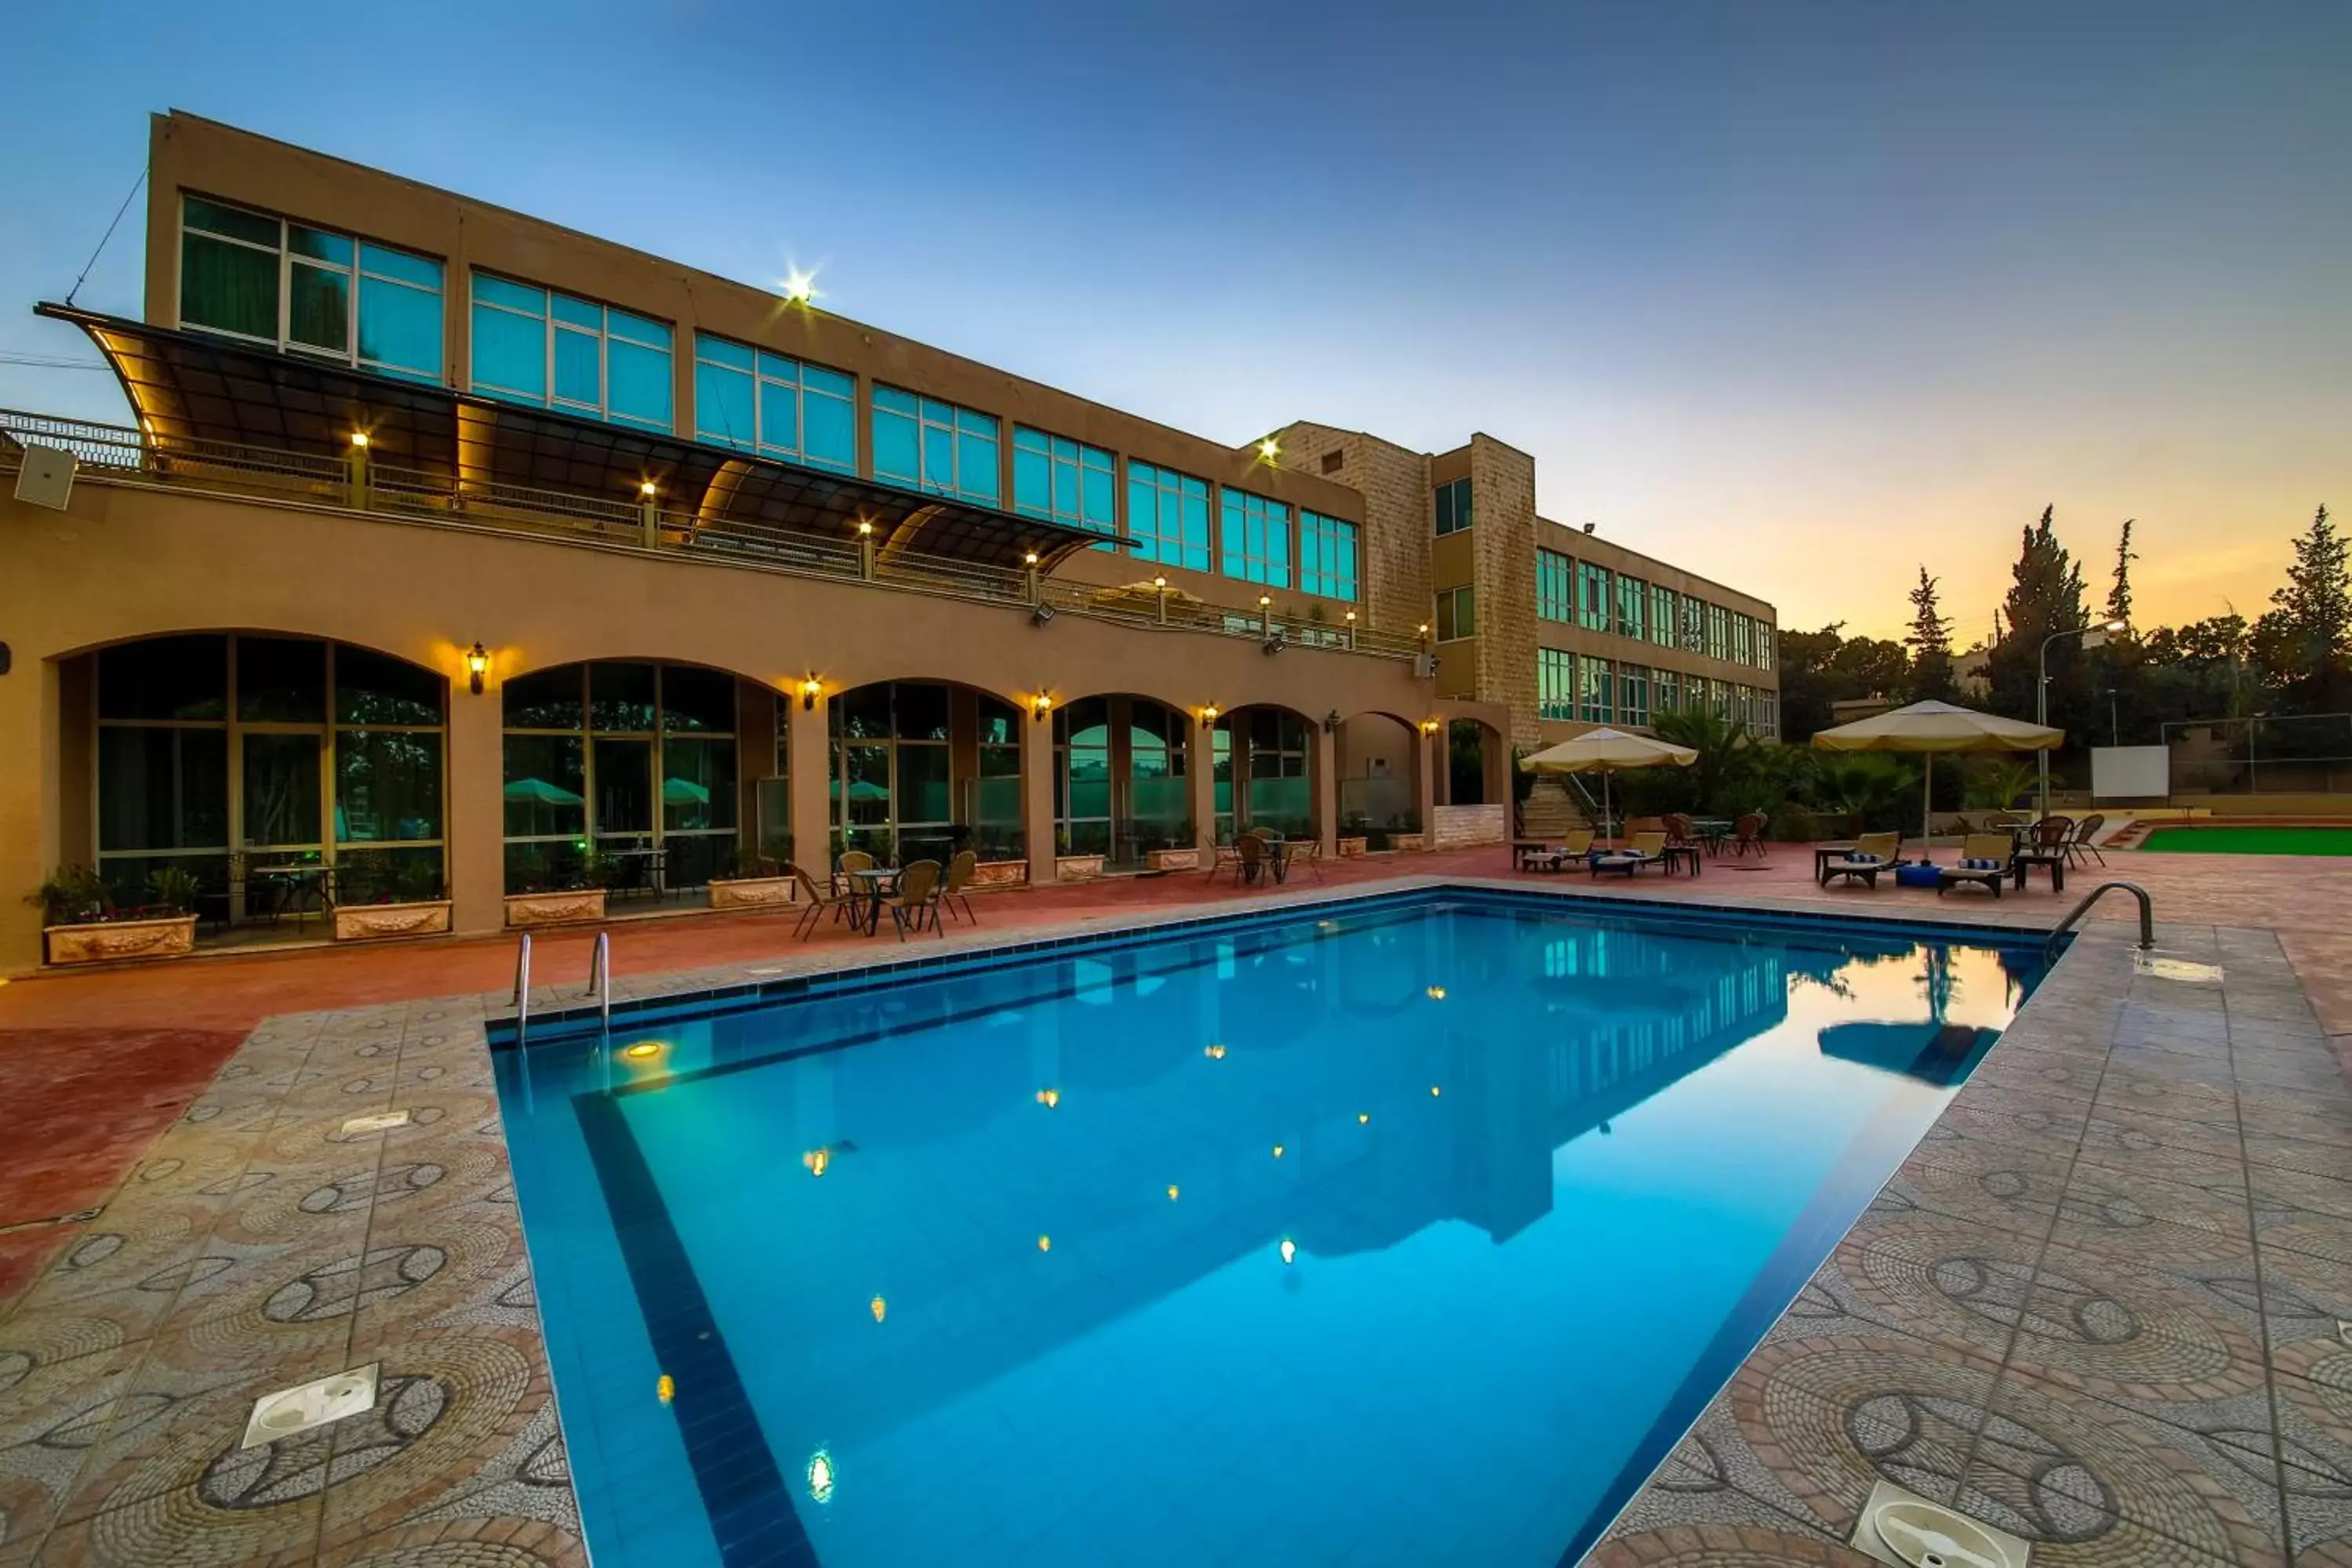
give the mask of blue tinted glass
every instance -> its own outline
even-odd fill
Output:
[[[762,376],[794,384],[799,380],[800,367],[797,361],[762,352],[757,355],[759,374]]]
[[[546,327],[542,322],[478,303],[473,310],[472,335],[473,384],[478,389],[505,391],[543,401],[546,394]]]
[[[894,387],[877,385],[873,388],[872,402],[876,410],[886,410],[912,416],[918,413],[919,401],[914,395]]]
[[[705,333],[696,334],[696,354],[698,359],[749,373],[753,369],[755,352],[747,346]]]
[[[406,372],[438,379],[442,362],[442,302],[440,294],[362,276],[359,287],[359,360],[364,365]]]
[[[922,426],[921,479],[925,489],[946,490],[952,489],[954,478],[954,437],[952,431],[926,423]]]
[[[363,242],[360,250],[362,271],[406,282],[438,292],[442,287],[443,268],[439,261]]]
[[[1112,532],[1116,528],[1114,476],[1109,469],[1090,467],[1083,471],[1081,482],[1081,516],[1086,525]]]
[[[958,437],[960,464],[958,474],[958,485],[961,493],[994,502],[1000,495],[999,448],[992,420],[988,422],[989,434],[982,436],[966,433]]]
[[[803,396],[802,409],[804,426],[801,434],[801,448],[803,460],[814,465],[855,470],[856,452],[854,404],[845,396],[822,395],[814,389],[816,372],[810,371],[810,388]]]
[[[604,329],[604,310],[601,306],[558,293],[552,296],[552,312],[556,320],[589,330],[602,332]]]
[[[1041,432],[1024,426],[1015,426],[1013,445],[1016,451],[1033,451],[1043,452],[1049,449],[1050,438]]]
[[[793,386],[762,380],[759,386],[760,441],[764,446],[787,451],[797,451],[799,445],[798,394]]]
[[[666,351],[643,347],[614,339],[608,345],[611,417],[666,429],[672,426],[672,356]]]
[[[803,365],[800,372],[803,386],[812,392],[824,392],[845,399],[854,398],[855,380],[850,375],[812,365]],[[877,389],[877,403],[882,389]]]
[[[1013,458],[1014,501],[1016,510],[1027,515],[1050,516],[1052,511],[1051,469],[1049,459],[1031,444],[1034,434],[1019,430],[1016,434]]]
[[[696,434],[702,439],[749,449],[756,443],[753,418],[753,379],[749,374],[703,363],[695,367]]]
[[[518,284],[487,274],[478,272],[473,275],[473,291],[475,300],[543,317],[547,310],[547,299],[544,290]]]
[[[920,469],[916,420],[884,405],[885,388],[876,388],[876,405],[872,420],[873,462],[876,475],[912,485],[919,481]],[[814,405],[819,400],[812,398],[812,443],[814,447]],[[892,393],[892,398],[905,395]]]
[[[672,346],[672,334],[668,325],[616,310],[609,310],[607,313],[606,331],[611,335],[667,351]]]
[[[292,255],[310,258],[345,268],[352,266],[354,242],[347,237],[311,228],[297,224],[289,224],[287,232],[288,248]]]
[[[555,334],[555,355],[554,398],[593,406],[601,404],[601,339],[596,336],[558,328]]]
[[[1129,533],[1137,540],[1133,552],[1144,560],[1160,560],[1158,538],[1157,492],[1150,477],[1154,471],[1147,465],[1130,463],[1128,503]]]
[[[928,398],[921,398],[919,402],[920,416],[925,422],[953,426],[955,410],[952,405]]]

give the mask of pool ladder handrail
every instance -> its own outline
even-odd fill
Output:
[[[611,997],[611,947],[609,931],[599,931],[592,952],[588,984],[583,996],[599,998],[601,1022],[609,1029]],[[514,984],[509,1002],[516,1009],[517,1039],[520,1045],[528,1025],[531,974],[532,936],[527,931],[520,935]]]
[[[2140,931],[2137,948],[2144,952],[2154,949],[2152,900],[2147,890],[2135,881],[2117,879],[2103,883],[2080,900],[2051,931],[2045,944],[2045,955],[2054,954],[2060,941],[2105,893],[2120,889],[2131,892],[2137,902]]]

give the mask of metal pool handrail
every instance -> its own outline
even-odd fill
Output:
[[[2051,932],[2045,945],[2045,956],[2054,954],[2060,939],[2068,932],[2104,894],[2118,889],[2129,891],[2137,901],[2140,934],[2137,945],[2142,952],[2154,948],[2152,904],[2150,895],[2137,883],[2126,880],[2113,880],[2102,884],[2078,902]]]
[[[509,1003],[517,1008],[517,1044],[520,1046],[528,1018],[532,945],[531,934],[526,931],[520,934],[519,945],[513,993]]]
[[[583,995],[600,997],[600,1011],[603,1026],[609,1031],[611,992],[610,931],[599,931],[592,953],[588,987]]]

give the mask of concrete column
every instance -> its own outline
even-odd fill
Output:
[[[831,875],[828,722],[827,700],[820,695],[812,710],[798,696],[787,704],[787,759],[794,862],[824,886]]]
[[[1312,731],[1314,738],[1311,763],[1311,780],[1320,849],[1327,859],[1336,858],[1338,829],[1339,731],[1326,729],[1318,721]]]
[[[789,832],[789,824],[772,824],[760,819],[759,781],[773,774],[776,752],[778,705],[773,689],[740,679],[737,683],[738,731],[739,822],[738,843],[755,854],[763,849],[762,837],[773,835],[780,826]]]
[[[1215,820],[1213,725],[1202,722],[1197,711],[1188,728],[1186,771],[1189,810],[1195,826],[1196,845],[1204,850],[1213,847],[1215,841]]]
[[[1057,882],[1053,771],[1055,765],[1052,713],[1040,720],[1033,710],[1023,716],[1023,777],[1024,819],[1031,887],[1052,887]]]
[[[453,929],[461,931],[496,931],[503,926],[503,757],[501,675],[496,658],[481,695],[471,694],[462,671],[451,680],[448,735],[448,794],[445,836],[446,871],[453,901]]]
[[[0,973],[33,969],[42,961],[41,910],[22,901],[63,858],[58,811],[61,752],[58,665],[54,660],[26,658],[20,655],[12,673],[0,677],[0,755],[12,759],[12,765],[0,770]]]
[[[1434,811],[1437,804],[1436,779],[1442,754],[1440,750],[1446,737],[1443,722],[1434,735],[1423,733],[1416,728],[1414,742],[1416,808],[1425,846],[1434,841]]]

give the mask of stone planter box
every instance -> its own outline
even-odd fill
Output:
[[[1336,840],[1336,853],[1342,858],[1355,858],[1363,856],[1368,853],[1369,840],[1367,837],[1341,837]]]
[[[759,878],[714,879],[708,884],[709,906],[712,911],[771,910],[793,905],[797,900],[797,882],[791,877]]]
[[[505,924],[509,928],[534,927],[604,921],[606,914],[606,889],[601,889],[508,895],[505,900]]]
[[[1425,835],[1418,833],[1399,833],[1391,836],[1390,845],[1392,850],[1402,852],[1420,852],[1425,848]]]
[[[976,866],[972,886],[976,888],[997,888],[1025,885],[1027,879],[1027,864],[1025,860],[981,861]]]
[[[1197,847],[1155,849],[1147,852],[1147,860],[1150,870],[1161,872],[1200,869],[1202,852]]]
[[[1055,861],[1056,878],[1059,882],[1081,882],[1095,879],[1102,875],[1105,864],[1105,856],[1096,855],[1058,856]]]
[[[333,911],[333,938],[338,941],[361,941],[408,936],[447,933],[452,928],[451,904],[447,900],[415,902],[337,906]]]
[[[194,915],[45,927],[47,962],[54,965],[101,963],[137,958],[159,958],[186,955],[194,951],[195,919]]]

